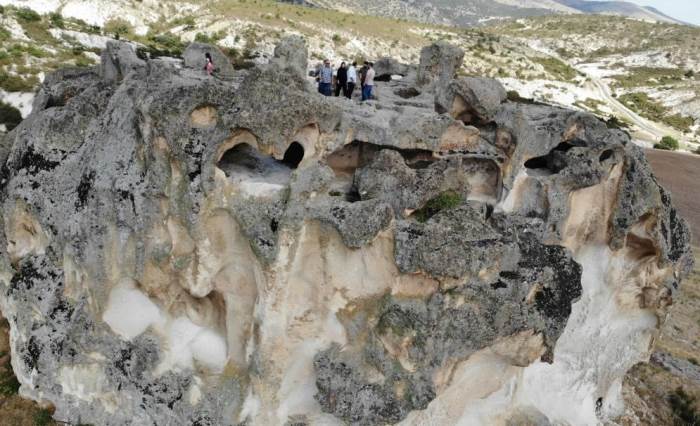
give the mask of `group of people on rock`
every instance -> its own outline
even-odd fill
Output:
[[[331,96],[334,94],[337,98],[341,93],[349,99],[352,99],[352,95],[359,81],[361,89],[361,96],[362,102],[373,98],[373,94],[375,73],[373,62],[365,61],[361,68],[357,71],[357,62],[353,62],[348,66],[345,62],[341,62],[340,67],[335,71],[332,66],[329,59],[325,59],[322,66],[318,68],[315,74],[318,85],[318,92],[326,96]],[[206,51],[204,69],[208,76],[212,76],[215,68],[211,54]]]
[[[373,93],[375,73],[372,62],[365,61],[363,66],[358,70],[357,67],[357,62],[353,62],[348,66],[346,62],[342,62],[336,71],[332,66],[329,59],[325,59],[322,66],[317,69],[316,74],[316,80],[318,83],[318,92],[326,96],[331,96],[334,94],[337,98],[341,93],[349,99],[352,99],[352,95],[359,82],[361,90],[361,98],[363,101],[373,98]]]

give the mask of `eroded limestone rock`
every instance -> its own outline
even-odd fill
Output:
[[[434,82],[437,84],[446,84],[451,81],[462,64],[464,57],[464,51],[461,49],[445,41],[438,41],[429,46],[424,47],[421,51],[416,80],[418,85],[426,85]]]
[[[232,77],[234,73],[234,69],[228,58],[224,54],[217,46],[205,43],[193,42],[187,47],[183,53],[184,65],[195,70],[203,70],[205,66],[205,54],[208,53],[212,56],[212,60],[214,64],[214,74],[222,78],[228,78]]]
[[[555,107],[504,102],[501,89],[488,80],[452,80],[463,53],[442,43],[426,49],[418,76],[377,84],[378,102],[360,105],[314,93],[298,69],[305,61],[296,38],[280,46],[272,63],[222,79],[158,60],[132,63],[132,52],[110,46],[105,56],[110,72],[62,71],[46,78],[33,113],[6,137],[1,156],[0,308],[12,326],[13,367],[26,397],[53,404],[58,421],[113,425],[140,424],[438,424],[605,424],[620,413],[619,387],[627,368],[648,357],[649,344],[690,265],[688,229],[628,136],[588,115]],[[435,109],[435,99],[452,86],[477,120]]]
[[[505,89],[496,79],[467,77],[453,80],[450,84],[440,87],[436,94],[436,111],[443,113],[448,113],[453,117],[469,124],[474,123],[486,124],[492,120],[507,96]]]

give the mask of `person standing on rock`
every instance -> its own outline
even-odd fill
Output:
[[[337,71],[336,77],[336,81],[335,96],[338,97],[342,89],[343,96],[346,96],[347,88],[347,71],[346,63],[343,61]]]
[[[356,69],[357,63],[353,62],[348,68],[347,73],[347,81],[346,90],[345,94],[348,99],[351,99],[355,86],[357,82],[357,73]]]
[[[323,66],[320,69],[317,74],[318,87],[318,91],[325,96],[331,96],[332,94],[333,70],[330,64],[330,60],[325,58]]]
[[[363,91],[364,89],[365,79],[368,68],[368,63],[369,62],[365,61],[359,72],[361,89]]]
[[[210,77],[211,76],[213,75],[214,67],[213,60],[211,54],[208,52],[205,53],[205,58],[206,62],[204,68],[204,69]]]
[[[369,61],[367,71],[365,76],[363,89],[362,94],[362,101],[368,100],[372,99],[372,92],[374,84],[375,71],[373,68],[373,63]]]

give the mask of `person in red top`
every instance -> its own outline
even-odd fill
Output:
[[[209,76],[213,75],[214,67],[213,61],[210,53],[206,51],[205,55],[206,63],[204,68]]]

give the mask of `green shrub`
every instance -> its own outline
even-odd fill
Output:
[[[253,57],[252,52],[246,49],[241,53],[238,49],[234,48],[223,49],[223,52],[229,59],[235,70],[236,69],[249,69],[254,67],[255,63],[251,60]]]
[[[507,99],[512,102],[531,104],[535,103],[534,99],[521,97],[521,95],[515,90],[511,90],[507,92]]]
[[[668,400],[674,415],[674,425],[696,425],[700,424],[700,415],[695,405],[696,402],[694,397],[686,393],[682,387],[678,387],[675,391],[668,396]]]
[[[181,57],[184,48],[184,44],[179,37],[169,33],[161,34],[156,34],[150,33],[147,35],[146,48],[136,52],[142,55],[147,54],[152,58],[163,56]]]
[[[41,20],[41,16],[33,10],[29,8],[21,8],[16,10],[15,14],[17,18],[23,21],[28,22],[37,22]]]
[[[682,116],[678,114],[669,115],[666,107],[650,98],[646,93],[638,92],[627,93],[619,97],[620,102],[626,105],[644,117],[654,121],[660,122],[685,132],[689,131],[695,120],[690,117]]]
[[[669,150],[674,151],[678,150],[680,146],[678,141],[674,138],[670,136],[664,136],[659,143],[654,145],[654,149]]]
[[[8,30],[4,27],[0,25],[0,41],[4,41],[10,39],[11,35],[10,31]]]
[[[4,124],[7,130],[9,131],[13,129],[22,121],[22,117],[20,111],[16,108],[4,102],[0,101],[0,124]]]
[[[50,23],[53,28],[57,28],[61,29],[65,28],[65,23],[61,14],[53,12],[48,15],[50,16],[49,17]]]
[[[220,31],[210,34],[199,32],[195,35],[195,41],[203,43],[216,44],[220,40],[226,36],[225,31]]]
[[[104,24],[103,31],[105,35],[112,35],[115,39],[119,39],[124,36],[132,35],[132,28],[131,24],[127,21],[119,18],[115,18],[109,20]]]
[[[95,64],[94,63],[90,58],[89,58],[81,54],[81,55],[76,58],[75,62],[77,67],[89,67]]]
[[[20,76],[14,75],[9,74],[3,71],[0,71],[0,88],[8,92],[32,92],[39,82],[35,75],[28,78],[24,78]]]
[[[627,129],[631,126],[626,122],[622,120],[616,116],[613,116],[606,120],[605,120],[607,127],[613,129]]]
[[[574,79],[579,74],[576,70],[567,64],[560,60],[552,57],[547,57],[543,58],[531,58],[536,63],[542,65],[545,71],[554,77],[563,81],[569,81]]]
[[[414,214],[417,221],[423,223],[425,222],[433,216],[443,210],[454,208],[462,204],[463,199],[459,193],[450,190],[442,193],[436,197],[428,201],[421,209],[417,210]]]
[[[45,409],[39,409],[34,415],[34,422],[36,426],[47,426],[51,424],[52,420],[52,416],[49,410]]]

